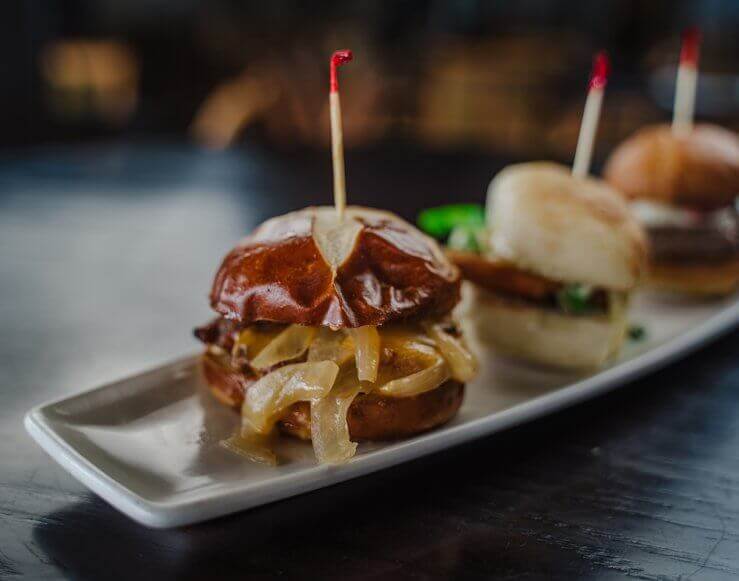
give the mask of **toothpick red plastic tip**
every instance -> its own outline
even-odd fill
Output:
[[[697,26],[693,26],[684,30],[682,36],[682,44],[680,58],[680,64],[695,67],[697,67],[699,56],[701,37],[701,31]]]
[[[589,89],[605,89],[610,71],[610,63],[608,55],[605,51],[600,51],[595,55],[589,85]]]
[[[330,60],[330,92],[338,92],[338,85],[337,68],[340,66],[349,62],[353,59],[353,54],[351,50],[338,50],[334,52]]]

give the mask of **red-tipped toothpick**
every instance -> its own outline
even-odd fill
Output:
[[[330,60],[330,114],[334,184],[334,202],[339,218],[343,218],[344,211],[346,204],[345,175],[343,143],[343,136],[340,101],[338,86],[337,68],[342,65],[351,61],[353,57],[351,50],[340,50],[334,52]]]
[[[698,74],[698,63],[701,38],[700,30],[696,27],[690,27],[683,32],[680,60],[677,76],[673,115],[672,128],[673,133],[677,135],[686,135],[692,131]]]
[[[589,84],[589,88],[581,124],[572,170],[573,175],[577,177],[585,177],[588,173],[592,156],[594,141],[598,125],[604,92],[610,70],[610,63],[606,53],[602,51],[595,55]]]

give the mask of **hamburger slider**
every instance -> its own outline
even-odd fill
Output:
[[[474,375],[476,364],[449,314],[460,298],[460,274],[434,241],[392,213],[349,206],[339,215],[334,207],[311,207],[268,220],[227,254],[216,275],[209,300],[218,318],[194,333],[206,346],[202,359],[203,376],[216,399],[242,412],[243,426],[241,433],[226,441],[227,446],[257,461],[272,462],[276,460],[268,439],[277,432],[311,442],[319,462],[342,463],[354,456],[357,441],[403,438],[435,428],[453,418],[463,401],[464,383]]]
[[[649,281],[653,287],[666,291],[696,295],[722,295],[734,292],[739,282],[739,222],[734,200],[739,192],[739,138],[735,133],[714,125],[694,123],[694,109],[698,76],[698,65],[701,34],[699,28],[691,27],[683,32],[680,59],[677,75],[672,124],[646,127],[629,138],[614,151],[607,163],[604,173],[606,179],[633,201],[634,208],[647,229],[650,244]]]
[[[612,188],[597,178],[573,176],[569,167],[547,162],[537,162],[509,166],[500,172],[490,184],[487,196],[485,236],[477,236],[479,252],[451,250],[447,253],[476,288],[472,311],[479,339],[506,353],[538,363],[566,368],[591,368],[600,366],[620,350],[627,328],[626,314],[629,296],[640,278],[646,254],[644,234],[623,198]]]
[[[728,130],[711,124],[697,124],[684,132],[677,132],[668,125],[657,125],[644,128],[617,147],[608,160],[604,172],[605,179],[626,195],[646,229],[650,244],[648,283],[659,290],[697,295],[723,295],[733,292],[739,284],[739,222],[735,202],[739,189],[739,136]]]

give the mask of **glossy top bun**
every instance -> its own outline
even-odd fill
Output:
[[[344,220],[340,222],[333,207],[312,207],[267,220],[227,255],[216,276],[210,296],[212,307],[223,316],[243,324],[263,321],[343,328],[382,324],[405,317],[448,313],[459,300],[460,278],[458,271],[446,258],[436,242],[394,214],[369,208],[347,207]]]
[[[590,284],[614,290],[629,290],[636,285],[644,269],[646,257],[645,234],[622,196],[600,179],[588,178],[574,178],[569,167],[547,162],[536,162],[508,166],[495,177],[488,189],[487,222],[491,232],[490,242],[492,253],[511,262],[524,269],[554,281]]]
[[[697,124],[687,136],[675,136],[668,125],[658,125],[645,127],[623,142],[611,155],[604,170],[604,178],[630,198],[637,198],[690,207],[701,210],[711,210],[731,205],[739,192],[739,137],[733,132],[715,125]]]

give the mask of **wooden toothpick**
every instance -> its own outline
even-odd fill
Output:
[[[690,27],[683,32],[680,62],[677,75],[675,96],[673,113],[672,130],[674,134],[684,136],[691,132],[693,124],[698,74],[698,63],[701,35],[700,30],[696,27]]]
[[[334,190],[334,202],[339,219],[342,219],[346,205],[345,170],[343,144],[343,135],[340,100],[338,86],[337,68],[353,59],[353,53],[349,50],[340,50],[333,53],[330,62],[330,113]]]
[[[610,67],[609,59],[605,51],[600,51],[594,58],[592,71],[589,83],[589,88],[583,115],[574,159],[572,169],[572,174],[577,177],[586,177],[589,171],[595,137],[597,130],[604,93]]]

